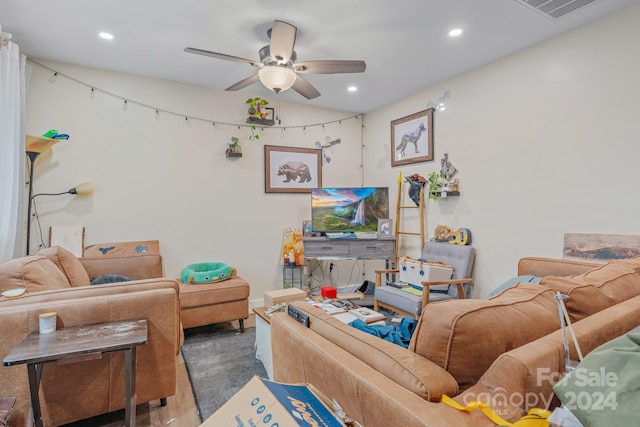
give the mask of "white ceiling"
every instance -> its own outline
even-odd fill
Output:
[[[282,99],[306,104],[355,112],[367,112],[397,100],[631,5],[640,0],[597,0],[555,20],[522,5],[522,0],[306,0],[121,0],[99,1],[75,0],[0,0],[0,25],[27,56],[223,89],[257,72],[257,67],[186,53],[182,50],[188,46],[250,59],[258,59],[258,50],[269,42],[266,32],[275,19],[286,21],[299,28],[295,48],[299,61],[327,59],[365,60],[368,69],[361,74],[304,75],[323,95],[310,101],[291,90],[281,93]],[[273,93],[257,83],[241,90],[249,96],[276,97]],[[463,36],[453,39],[447,33],[456,27],[464,29]],[[101,31],[111,32],[116,38],[107,42],[96,35]],[[358,86],[357,93],[346,92],[349,85]],[[552,0],[563,3],[569,0]]]

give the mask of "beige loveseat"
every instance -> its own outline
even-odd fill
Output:
[[[41,255],[18,258],[0,265],[0,290],[24,287],[28,290],[18,298],[0,297],[0,357],[4,358],[28,333],[38,330],[38,315],[45,312],[57,311],[57,328],[70,326],[140,318],[145,317],[148,322],[148,343],[137,349],[137,404],[174,395],[176,387],[176,361],[182,337],[180,322],[179,288],[176,280],[163,278],[161,256],[144,254],[96,258],[77,258],[68,252],[57,248],[48,248]],[[124,356],[122,352],[103,355],[101,359],[58,365],[54,363],[44,364],[40,394],[44,426],[55,426],[124,408]],[[10,420],[11,426],[24,426],[29,418],[30,397],[26,365],[0,366],[0,396],[17,396],[17,402]],[[121,274],[136,280],[127,282],[89,286],[89,278],[103,274]]]
[[[583,353],[587,354],[597,346],[621,335],[640,324],[640,258],[616,261],[603,266],[539,258],[525,258],[520,261],[518,274],[531,274],[543,277],[540,284],[520,283],[488,300],[454,300],[426,305],[408,349],[396,345],[355,329],[302,302],[292,304],[309,315],[309,327],[305,327],[283,313],[272,316],[271,329],[275,381],[308,382],[329,398],[335,398],[348,415],[367,427],[400,426],[494,426],[479,410],[469,414],[440,403],[441,395],[446,394],[462,404],[478,400],[488,404],[507,421],[516,421],[531,407],[554,407],[558,405],[551,387],[564,371],[563,341],[555,293],[557,289],[570,296],[567,305]],[[577,359],[575,351],[571,345],[571,359]]]

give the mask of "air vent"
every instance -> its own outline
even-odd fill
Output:
[[[545,16],[553,20],[560,18],[579,9],[596,1],[597,0],[515,0],[516,2]]]

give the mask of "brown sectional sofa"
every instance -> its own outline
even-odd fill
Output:
[[[494,426],[480,411],[468,414],[439,402],[443,393],[464,404],[477,400],[487,403],[506,420],[513,422],[523,416],[530,407],[554,407],[558,405],[551,388],[565,368],[563,342],[555,293],[561,291],[571,297],[566,302],[583,354],[587,353],[596,347],[627,332],[640,324],[640,258],[616,261],[604,265],[538,258],[523,258],[519,264],[519,274],[531,274],[544,277],[540,284],[521,283],[487,300],[454,300],[426,305],[408,349],[389,343],[350,327],[303,302],[294,303],[295,307],[309,315],[310,320],[308,329],[283,313],[272,316],[271,329],[275,380],[287,382],[309,382],[325,395],[338,401],[347,414],[367,427],[397,425],[410,426]],[[578,359],[571,345],[572,359]]]
[[[160,277],[162,272],[160,256],[140,256],[82,260],[54,249],[48,249],[43,256],[32,256],[15,259],[0,266],[0,290],[24,286],[28,290],[18,298],[0,297],[0,357],[4,358],[28,333],[38,330],[38,316],[43,312],[57,311],[57,328],[145,317],[148,322],[148,343],[137,349],[137,400],[139,404],[173,395],[176,388],[176,363],[182,337],[180,322],[179,288],[176,280],[157,278],[87,287],[89,274],[116,273],[142,279],[144,275]],[[105,355],[100,359],[60,365],[44,364],[40,395],[44,425],[55,426],[124,408],[124,354],[119,352]],[[11,425],[25,425],[29,417],[30,398],[26,364],[6,367],[1,367],[0,396],[17,396],[17,402],[11,417]]]

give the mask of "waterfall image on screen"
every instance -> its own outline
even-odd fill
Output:
[[[321,231],[377,231],[378,219],[389,218],[388,188],[358,187],[360,188],[312,188],[312,227],[314,232]]]
[[[363,225],[365,224],[364,217],[364,200],[361,200],[358,204],[354,218],[351,222],[351,225]]]

